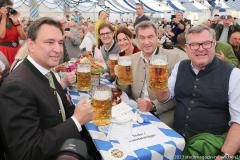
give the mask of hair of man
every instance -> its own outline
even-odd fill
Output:
[[[13,2],[9,0],[1,0],[0,3],[0,8],[8,5],[13,5]]]
[[[213,39],[216,39],[216,35],[215,31],[211,28],[210,28],[207,26],[203,24],[198,25],[194,26],[187,31],[185,35],[186,43],[190,42],[189,41],[189,38],[191,34],[197,33],[201,33],[202,31],[207,30],[211,35]]]
[[[140,22],[137,26],[135,26],[136,35],[138,38],[138,33],[139,29],[143,29],[151,27],[153,28],[156,35],[157,35],[158,31],[157,28],[153,22],[149,21],[144,21]]]
[[[59,29],[62,33],[63,35],[64,31],[63,33],[63,28],[60,22],[57,21],[51,18],[47,17],[44,17],[40,18],[37,20],[29,27],[28,34],[27,34],[29,39],[33,40],[34,41],[36,40],[39,29],[40,31],[41,26],[45,24],[49,25],[54,26]]]

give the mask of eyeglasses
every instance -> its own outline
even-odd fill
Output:
[[[209,49],[213,46],[214,42],[212,41],[206,41],[202,43],[191,43],[187,44],[190,48],[192,50],[198,50],[200,47],[201,45],[203,49]]]
[[[108,36],[113,33],[111,32],[108,32],[104,33],[100,33],[100,35],[101,37]]]

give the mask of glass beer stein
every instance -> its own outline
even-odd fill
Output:
[[[93,123],[99,126],[102,126],[107,125],[111,123],[111,119],[112,101],[112,91],[110,87],[106,86],[97,86],[93,88],[92,95],[92,100],[93,112],[95,119],[94,117]]]
[[[116,54],[110,54],[109,57],[108,61],[108,65],[110,72],[111,77],[115,77],[114,68],[118,63],[118,55]]]
[[[120,56],[118,60],[118,83],[121,85],[131,85],[133,80],[132,74],[131,61],[131,57],[129,56]]]
[[[168,79],[169,71],[168,67],[167,56],[165,55],[154,55],[151,60],[149,68],[149,87],[154,90],[168,91]]]
[[[79,90],[83,91],[87,91],[91,90],[91,68],[90,64],[86,63],[87,64],[78,64],[77,69],[77,79],[76,88]]]

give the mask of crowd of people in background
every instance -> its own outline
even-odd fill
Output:
[[[107,66],[109,55],[114,54],[121,56],[131,56],[134,80],[132,85],[124,86],[118,84],[118,78],[112,76],[109,80],[114,83],[136,101],[140,110],[144,112],[150,112],[177,131],[187,139],[187,145],[184,154],[191,154],[189,147],[193,141],[192,137],[202,133],[225,135],[217,151],[213,153],[217,160],[222,159],[218,155],[231,157],[239,153],[240,147],[239,137],[240,127],[240,71],[236,68],[240,67],[240,25],[236,22],[236,17],[226,14],[220,15],[216,13],[212,19],[208,19],[194,26],[189,19],[184,18],[184,12],[177,12],[168,19],[164,18],[152,19],[144,14],[144,6],[140,3],[136,3],[136,21],[117,22],[110,22],[108,18],[110,13],[103,10],[98,13],[98,18],[95,22],[76,11],[72,15],[68,15],[60,20],[54,20],[50,18],[42,18],[38,20],[20,19],[20,13],[15,10],[11,11],[13,4],[10,0],[0,1],[0,104],[1,108],[0,117],[0,148],[5,151],[5,157],[18,160],[25,159],[50,159],[55,155],[57,148],[67,138],[80,136],[76,133],[85,131],[80,126],[93,119],[89,102],[81,101],[74,110],[72,105],[64,95],[64,89],[74,83],[75,73],[68,73],[65,78],[60,77],[55,73],[50,73],[57,76],[52,79],[60,84],[56,86],[63,104],[70,107],[66,111],[65,116],[68,120],[61,120],[61,116],[57,116],[52,122],[47,119],[47,112],[53,112],[47,108],[57,104],[55,100],[51,105],[41,100],[44,92],[49,90],[42,74],[53,68],[57,68],[59,64],[78,58],[84,53],[88,52],[104,66],[104,75],[109,76],[109,70]],[[168,92],[154,92],[148,86],[145,78],[149,76],[147,72],[152,56],[158,54],[162,54],[168,57],[170,75]],[[34,126],[30,123],[25,125],[23,120],[16,114],[21,114],[25,118],[30,117],[36,119]],[[18,129],[18,127],[23,127],[23,131],[19,129],[19,135],[12,133],[11,129]],[[44,96],[50,103],[52,96],[48,94]],[[36,93],[34,87],[43,94]],[[94,149],[95,158],[99,157]],[[13,110],[4,108],[12,106]],[[43,108],[37,111],[38,105]],[[34,104],[37,98],[39,104]],[[35,69],[28,70],[28,66]],[[13,122],[18,125],[14,128]],[[24,84],[27,89],[20,85]],[[10,117],[6,116],[11,112]],[[31,111],[35,113],[33,117]],[[203,119],[203,115],[208,117]],[[49,146],[49,141],[53,143]],[[195,137],[194,141],[199,140]]]

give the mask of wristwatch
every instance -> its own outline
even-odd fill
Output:
[[[227,153],[221,152],[220,157],[221,155],[222,160],[233,160],[234,157],[230,155]]]

